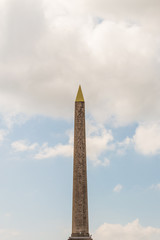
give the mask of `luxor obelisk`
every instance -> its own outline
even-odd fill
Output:
[[[88,207],[87,184],[87,175],[86,152],[86,147],[85,124],[85,104],[83,94],[80,85],[78,91],[77,96],[75,102],[75,109],[74,142],[74,153],[73,176],[73,191],[72,214],[72,232],[71,236],[68,240],[92,240],[92,239],[89,233],[88,212]]]

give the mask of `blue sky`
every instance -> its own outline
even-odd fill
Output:
[[[121,240],[158,240],[160,236],[160,210],[159,206],[160,194],[160,120],[159,96],[160,82],[160,32],[159,28],[160,18],[159,13],[160,3],[155,0],[128,1],[108,0],[79,0],[73,1],[53,0],[0,0],[0,151],[1,155],[0,164],[0,240],[21,240],[66,239],[71,235],[72,195],[72,183],[74,108],[74,103],[79,84],[81,84],[86,104],[86,131],[87,145],[89,212],[90,232],[95,240]]]

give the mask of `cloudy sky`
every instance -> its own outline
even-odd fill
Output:
[[[88,169],[90,232],[95,240],[143,240],[156,240],[160,239],[160,97],[160,0],[154,0],[20,0],[0,0],[0,173],[0,240],[57,240],[68,239],[71,233],[72,187],[72,165],[74,102],[79,84],[81,84],[86,104],[86,124]]]

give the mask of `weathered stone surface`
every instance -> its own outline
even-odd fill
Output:
[[[71,237],[67,240],[92,240],[91,236],[87,237]]]
[[[75,115],[74,138],[74,154],[73,177],[73,195],[72,218],[72,232],[71,236],[68,240],[90,240],[92,239],[90,235],[89,234],[88,211],[88,207],[87,184],[87,175],[86,152],[86,147],[85,124],[85,102],[83,101],[76,101],[75,104]]]
[[[83,102],[75,102],[75,119],[74,140],[74,154],[73,187],[73,199],[72,220],[72,236],[79,236],[79,234],[83,234],[83,236],[88,236],[88,209],[87,188],[87,182],[86,161],[86,152],[85,131],[85,103]]]

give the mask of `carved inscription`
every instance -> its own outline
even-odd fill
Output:
[[[74,140],[74,165],[73,172],[74,170],[73,177],[73,200],[72,221],[72,236],[82,236],[89,236],[88,221],[88,207],[87,186],[87,173],[86,158],[85,125],[85,103],[83,102],[76,102],[75,105],[75,119]]]

